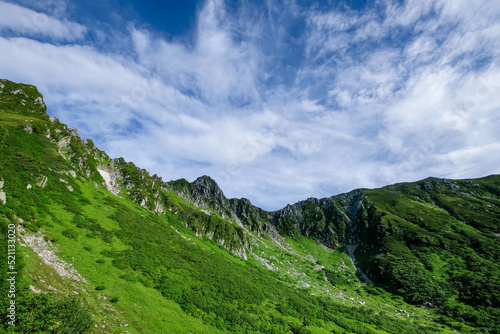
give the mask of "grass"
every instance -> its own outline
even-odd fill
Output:
[[[94,331],[98,333],[121,332],[139,333],[150,332],[173,333],[213,333],[218,331],[204,324],[202,320],[190,317],[174,302],[164,298],[157,290],[137,282],[130,282],[120,278],[128,272],[116,268],[110,261],[100,253],[104,250],[119,251],[128,248],[116,237],[110,245],[97,238],[86,238],[84,229],[75,228],[71,221],[74,215],[57,205],[51,206],[51,212],[58,217],[59,223],[52,222],[50,227],[44,228],[49,236],[58,236],[57,245],[57,255],[67,262],[73,264],[78,271],[89,283],[77,289],[71,280],[63,278],[56,273],[54,269],[44,264],[40,265],[36,255],[28,248],[23,249],[28,257],[26,271],[36,289],[50,290],[49,285],[58,291],[72,291],[76,290],[83,299],[85,304],[92,310],[97,326]],[[105,194],[102,189],[96,189],[87,183],[82,185],[85,194],[97,202],[88,205],[90,217],[95,218],[108,228],[116,228],[119,226],[108,217],[114,213],[105,205],[92,205],[101,201]],[[74,228],[77,232],[79,237],[75,240],[64,237],[61,232],[70,227]],[[112,304],[108,301],[114,296],[119,297],[119,302]],[[106,288],[101,291],[94,290],[97,285],[102,285]],[[105,259],[105,263],[99,264],[95,261]],[[85,247],[92,251],[87,251]],[[105,295],[106,300],[102,299]]]
[[[76,137],[60,153],[55,143],[69,134],[67,127],[57,122],[49,122],[44,112],[40,117],[26,116],[25,106],[17,95],[0,105],[12,107],[14,113],[0,113],[0,177],[6,181],[3,189],[7,194],[7,204],[0,206],[1,224],[23,218],[27,233],[39,233],[55,243],[58,257],[75,267],[88,283],[78,283],[58,275],[54,269],[42,263],[31,249],[25,247],[25,276],[36,290],[55,291],[55,299],[75,295],[92,314],[94,333],[189,333],[239,332],[244,333],[321,333],[329,332],[380,333],[451,332],[455,329],[466,332],[497,329],[492,321],[498,316],[499,243],[495,233],[499,233],[499,181],[493,177],[477,180],[478,187],[460,180],[453,184],[431,179],[425,189],[419,183],[401,184],[374,190],[363,190],[363,208],[347,222],[345,208],[351,201],[347,195],[303,203],[304,222],[292,214],[283,226],[288,236],[280,241],[265,233],[244,232],[234,221],[222,219],[226,209],[201,211],[181,198],[171,189],[164,190],[154,177],[132,164],[120,160],[117,165],[129,187],[118,198],[106,190],[95,166],[111,163],[108,156]],[[355,253],[356,266],[372,275],[377,285],[366,284],[359,278],[346,250],[348,236],[360,241]],[[320,241],[321,234],[311,229],[312,237],[303,236],[295,227],[299,224],[332,228],[336,235]],[[166,210],[165,214],[154,214],[154,199],[160,200]],[[170,185],[191,191],[192,184],[180,181]],[[234,254],[245,244],[247,261]],[[429,301],[439,306],[432,310],[416,306]],[[253,216],[249,225],[270,224]],[[322,242],[336,242],[337,249],[328,249]],[[26,123],[33,124],[33,134],[23,130]],[[30,87],[22,86],[35,97],[37,93]],[[76,179],[67,174],[71,169],[77,172]],[[145,207],[137,205],[148,196]],[[44,188],[39,181],[46,177],[47,182]],[[461,193],[452,192],[458,185]],[[45,136],[50,129],[51,139]],[[358,229],[346,230],[354,225]]]

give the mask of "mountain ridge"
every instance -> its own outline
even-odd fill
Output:
[[[0,165],[0,216],[30,233],[38,233],[62,247],[74,244],[86,251],[89,256],[99,257],[87,249],[99,248],[104,258],[96,261],[110,261],[108,269],[119,272],[117,285],[131,281],[129,288],[140,289],[152,287],[170,301],[177,303],[187,315],[197,314],[209,328],[230,329],[236,322],[207,306],[207,301],[196,294],[198,284],[207,284],[216,277],[205,278],[191,263],[200,263],[191,247],[210,250],[203,256],[219,262],[213,254],[228,252],[236,256],[231,263],[246,263],[248,273],[253,273],[253,264],[265,268],[273,278],[265,284],[278,288],[273,281],[294,288],[283,295],[286,300],[295,290],[334,296],[344,303],[383,305],[377,296],[383,295],[391,305],[399,303],[397,297],[423,309],[414,311],[420,316],[430,307],[446,331],[450,328],[473,332],[475,328],[493,331],[499,328],[494,324],[500,305],[499,270],[500,250],[500,176],[494,175],[476,179],[453,180],[433,178],[407,183],[399,183],[375,189],[359,189],[325,198],[309,198],[271,212],[255,207],[248,199],[228,199],[214,180],[205,174],[190,183],[184,179],[164,182],[162,178],[120,158],[112,159],[89,139],[82,140],[76,130],[47,115],[42,95],[32,86],[0,80],[0,150],[3,161]],[[165,240],[153,233],[154,229],[161,231],[185,250],[167,264],[153,255],[155,265],[150,268],[145,256],[149,251],[145,243],[167,256]],[[292,331],[318,331],[311,317],[277,306],[270,314],[296,317],[305,325],[286,325]],[[246,318],[244,307],[237,306],[234,312],[249,331],[266,332],[252,325],[255,321]],[[370,332],[374,319],[358,320],[359,333]],[[100,305],[103,295],[89,295],[85,300],[91,308]],[[138,242],[131,231],[141,236],[140,226],[151,230],[151,236]],[[86,277],[93,277],[94,266],[79,265]],[[345,331],[358,332],[352,325],[335,318]],[[48,286],[31,278],[35,290],[47,290]],[[105,285],[97,278],[87,280],[99,288]],[[150,324],[136,322],[136,326],[161,326],[149,318]],[[175,267],[177,260],[192,271]],[[322,314],[320,318],[325,321],[334,315]],[[29,259],[30,275],[37,275],[34,270]],[[95,312],[94,318],[109,327]],[[422,319],[421,332],[429,325]],[[308,300],[301,291],[299,300]],[[389,326],[399,327],[399,321]]]

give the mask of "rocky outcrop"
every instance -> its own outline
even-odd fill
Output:
[[[104,169],[98,167],[97,169],[100,174],[104,180],[106,186],[109,191],[115,195],[119,195],[119,188],[116,179],[116,174],[108,170],[104,170]]]
[[[320,199],[311,198],[286,207],[279,211],[268,212],[256,207],[247,199],[228,199],[214,180],[208,176],[202,176],[191,182],[184,180],[165,182],[156,175],[151,176],[147,171],[121,159],[111,159],[103,152],[97,149],[91,140],[82,140],[76,128],[69,128],[54,117],[48,117],[45,112],[46,108],[42,97],[33,86],[19,85],[3,80],[1,92],[12,96],[13,105],[9,106],[9,112],[26,114],[32,116],[34,111],[47,121],[44,128],[39,129],[38,125],[26,124],[23,129],[29,133],[42,134],[52,142],[66,160],[71,163],[72,176],[84,177],[93,179],[96,185],[102,182],[108,190],[117,195],[122,191],[136,203],[152,211],[160,214],[171,211],[175,213],[186,204],[174,198],[174,194],[186,202],[199,209],[204,218],[194,217],[205,224],[214,223],[205,217],[224,220],[227,225],[237,225],[248,235],[252,232],[258,236],[269,236],[278,244],[284,244],[284,235],[295,236],[302,235],[314,238],[328,247],[335,248],[340,243],[353,243],[357,241],[356,233],[357,223],[363,219],[363,198],[360,190],[336,197]],[[240,247],[246,243],[243,236],[237,235],[241,240],[236,242],[226,235],[215,240],[226,248],[233,247],[232,251],[244,257],[245,249]],[[47,176],[38,175],[36,182],[32,182],[27,188],[32,184],[44,188],[49,181]],[[0,202],[6,203],[6,194],[0,190]],[[204,230],[196,227],[196,233]],[[206,231],[208,236],[214,231]],[[195,216],[199,213],[189,212]]]
[[[225,218],[230,218],[231,216],[229,200],[225,196],[223,192],[215,181],[208,176],[201,176],[191,183],[184,179],[177,180],[168,182],[163,185],[173,192],[185,201],[197,207],[206,211],[213,211]]]
[[[248,199],[227,199],[215,181],[207,176],[203,176],[190,183],[183,179],[166,183],[166,187],[176,193],[179,197],[198,208],[215,212],[225,219],[233,220],[245,229],[250,230],[260,236],[270,235],[277,242],[283,239],[283,235],[296,236],[302,235],[313,238],[327,247],[335,249],[340,244],[358,244],[364,231],[364,227],[368,218],[367,207],[362,190],[355,190],[345,194],[321,199],[312,198],[287,206],[280,210],[272,212],[268,212],[252,205]]]
[[[6,195],[6,194],[2,189],[4,184],[4,180],[0,180],[0,202],[1,202],[5,205],[7,200]]]
[[[169,189],[185,201],[201,209],[215,212],[225,219],[232,220],[241,225],[249,226],[255,231],[261,231],[263,227],[262,222],[266,220],[268,213],[263,210],[252,205],[250,201],[244,198],[240,199],[227,199],[223,192],[215,181],[208,176],[203,176],[196,179],[194,182],[190,183],[184,179],[182,179],[165,183],[165,187]]]
[[[40,177],[38,182],[37,185],[38,186],[42,188],[44,188],[46,186],[48,179],[48,177],[44,175]]]
[[[312,198],[290,205],[278,211],[269,213],[268,217],[268,221],[284,233],[294,235],[298,234],[315,238],[327,247],[336,248],[338,243],[355,243],[357,240],[356,231],[358,222],[363,219],[363,214],[359,215],[364,209],[363,202],[364,198],[361,190],[355,190],[349,193],[321,199]]]

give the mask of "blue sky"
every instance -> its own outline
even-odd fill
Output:
[[[245,197],[264,209],[276,209],[305,198],[329,196],[361,187],[375,187],[432,176],[452,178],[470,178],[500,173],[500,5],[499,1],[391,0],[346,1],[278,0],[238,1],[231,0],[181,1],[63,1],[0,1],[0,77],[15,81],[36,84],[45,97],[49,114],[78,129],[82,138],[90,138],[112,157],[122,156],[166,180],[185,178],[191,181],[202,175],[209,175],[215,179],[228,197]]]

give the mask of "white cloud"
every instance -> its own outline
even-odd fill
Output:
[[[433,176],[468,177],[498,172],[500,88],[498,6],[492,2],[407,1],[403,4],[387,1],[382,13],[370,8],[363,12],[346,10],[326,12],[280,8],[279,4],[269,3],[266,8],[246,7],[236,11],[226,11],[222,1],[208,0],[198,14],[197,28],[189,42],[181,38],[167,40],[146,29],[129,26],[127,40],[116,42],[134,46],[134,54],[121,56],[103,51],[79,41],[87,29],[62,18],[46,17],[51,24],[28,31],[31,38],[0,37],[0,77],[36,84],[45,96],[50,110],[71,126],[78,126],[82,135],[96,138],[96,142],[113,156],[123,156],[167,180],[184,177],[191,180],[203,174],[214,176],[228,196],[246,197],[269,210],[312,196],[327,196],[358,187],[372,187]],[[6,4],[15,7],[13,18],[0,23],[0,35],[8,29],[18,31],[24,16],[36,13],[20,6]],[[301,36],[294,36],[286,29],[300,19],[306,28]],[[47,36],[54,40],[43,43],[32,36]],[[73,41],[73,45],[56,45],[61,40]]]
[[[66,20],[61,20],[47,15],[18,5],[0,1],[0,31],[10,30],[16,33],[19,33],[24,36],[43,36],[62,41],[72,41],[82,39],[87,30],[87,28],[77,23]]]
[[[306,99],[301,101],[301,109],[305,111],[314,113],[319,112],[324,110],[324,106],[318,104],[318,100],[314,101],[308,100],[310,99]]]
[[[398,26],[405,27],[415,24],[421,18],[426,15],[433,10],[434,6],[434,1],[430,0],[408,0],[403,3],[390,3],[388,6],[385,14],[387,15],[386,23],[388,27],[393,28]]]
[[[0,47],[3,51],[0,55],[0,61],[2,65],[2,75],[12,78],[18,78],[23,81],[31,80],[38,84],[42,90],[53,93],[46,98],[57,103],[65,102],[69,104],[86,101],[98,101],[104,103],[116,102],[116,97],[125,92],[130,91],[141,81],[141,77],[138,73],[138,66],[101,54],[90,47],[75,45],[58,46],[25,38],[0,38]]]
[[[232,21],[226,14],[222,1],[208,1],[199,14],[199,18],[194,46],[188,47],[177,42],[169,42],[159,39],[153,39],[144,31],[132,29],[132,34],[136,51],[142,63],[156,69],[165,81],[196,93],[205,101],[211,104],[226,102],[228,98],[240,100],[246,102],[258,99],[255,77],[258,72],[257,68],[259,60],[255,49],[251,49],[246,43],[233,41],[232,34]]]

